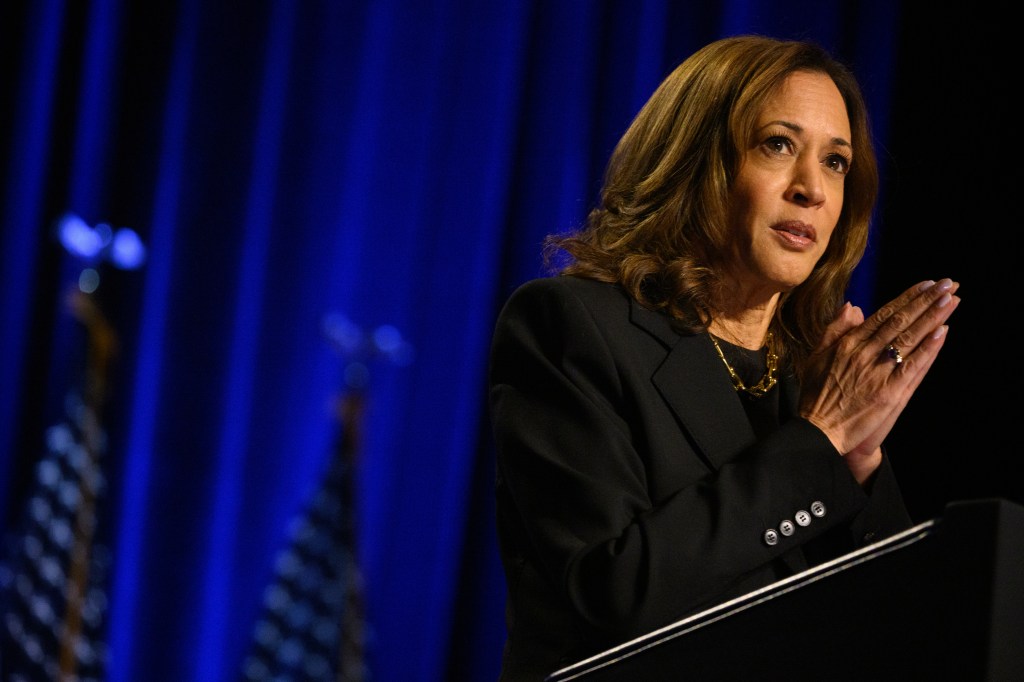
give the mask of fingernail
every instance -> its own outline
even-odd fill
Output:
[[[944,307],[949,304],[952,298],[950,293],[945,293],[936,302],[936,307]]]
[[[943,278],[945,279],[940,280],[937,285],[940,291],[947,291],[951,288],[953,284],[952,280],[948,278]]]
[[[940,325],[932,334],[932,338],[937,340],[943,337],[946,333],[948,329],[948,325]]]
[[[929,289],[936,284],[934,280],[929,280],[924,282],[920,286],[919,291],[923,292]]]

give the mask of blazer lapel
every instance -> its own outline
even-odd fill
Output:
[[[754,442],[755,436],[729,377],[707,334],[683,335],[674,330],[665,316],[642,307],[634,301],[631,314],[632,322],[663,341],[669,350],[665,360],[652,377],[653,383],[710,465],[716,469]],[[693,390],[698,385],[702,390]]]
[[[755,436],[731,381],[707,334],[684,335],[673,330],[666,316],[646,309],[632,300],[631,321],[662,341],[668,350],[667,358],[654,373],[652,380],[663,398],[692,437],[700,455],[716,470],[755,441]],[[780,415],[784,418],[797,414],[799,387],[793,375],[785,374],[779,379],[780,401]],[[808,563],[800,547],[790,550],[775,560],[787,567],[787,574],[795,574],[807,569]],[[692,386],[703,386],[704,390],[694,391]]]

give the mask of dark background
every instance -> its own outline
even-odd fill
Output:
[[[1021,231],[1017,205],[1021,196],[1021,170],[1011,150],[1020,126],[1020,107],[1014,94],[1022,83],[1019,41],[1007,16],[999,12],[959,9],[928,11],[905,8],[896,73],[887,179],[881,206],[878,279],[878,296],[894,296],[909,284],[922,279],[948,277],[960,282],[962,303],[950,321],[949,337],[942,353],[892,433],[887,445],[913,514],[919,521],[939,514],[949,500],[997,496],[1024,503],[1024,480],[1019,462],[1021,449],[1016,437],[1022,411],[1015,337]]]

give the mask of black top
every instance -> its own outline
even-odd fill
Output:
[[[753,386],[759,383],[767,370],[767,346],[757,350],[753,350],[733,344],[716,336],[715,338],[727,361],[746,386]],[[744,391],[737,391],[756,435],[762,437],[776,430],[779,425],[779,396],[778,383],[768,393],[760,397],[755,397]],[[728,374],[728,370],[723,363],[722,370]]]

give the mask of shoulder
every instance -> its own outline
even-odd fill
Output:
[[[564,343],[592,343],[595,337],[621,334],[629,319],[630,299],[624,290],[617,285],[573,276],[561,275],[530,280],[518,286],[507,299],[498,317],[495,331],[497,339],[533,339],[557,346]]]
[[[653,337],[666,347],[672,347],[682,336],[665,313],[644,308],[619,284],[567,275],[531,279],[522,284],[511,294],[499,316],[498,326],[527,326],[548,331],[561,330],[568,334],[585,333],[588,329],[603,336],[621,337],[628,346],[630,336],[638,333]]]
[[[509,297],[506,306],[538,306],[542,307],[581,306],[591,309],[604,309],[610,307],[629,307],[630,297],[618,284],[567,275],[560,275],[529,280],[517,287]]]

